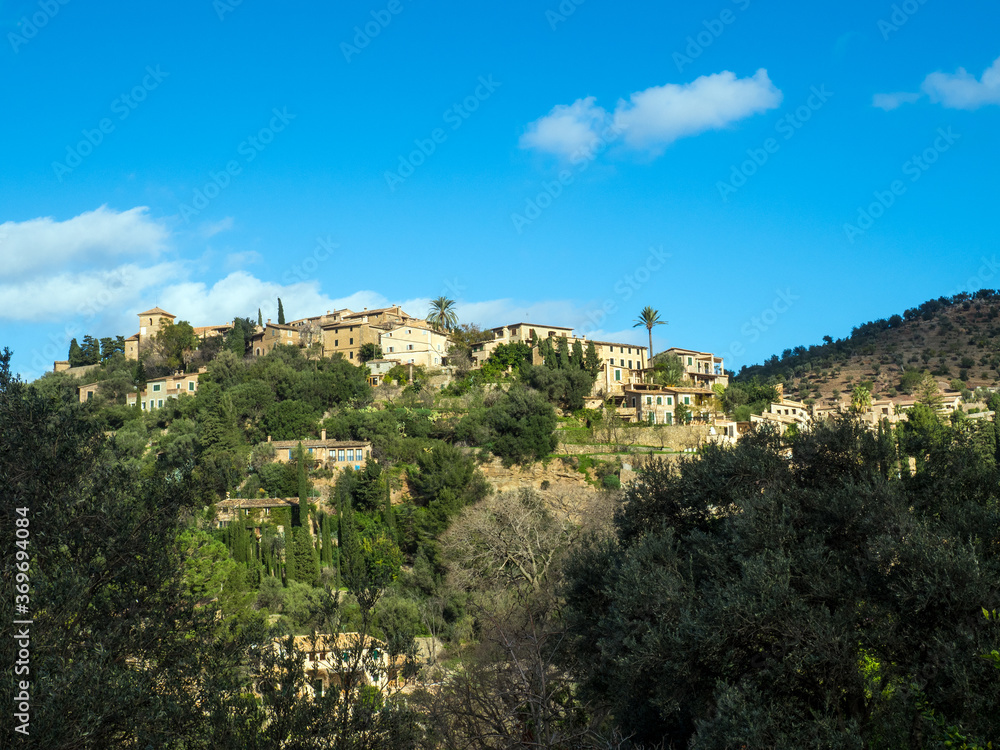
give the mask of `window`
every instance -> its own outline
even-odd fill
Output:
[[[632,362],[634,362],[630,359],[629,361],[628,359],[628,365],[631,370],[632,367]]]
[[[341,462],[345,461],[345,450],[343,449],[339,449],[338,452],[338,461]]]
[[[350,461],[354,461],[354,450],[352,449],[348,449],[347,452],[347,460]]]
[[[159,392],[162,386],[158,383],[154,383],[152,387],[152,391],[155,392]]]
[[[293,451],[292,449],[288,449],[288,459],[291,460],[292,460],[293,456]]]
[[[650,412],[649,417],[649,423],[655,425],[656,423],[656,416],[655,412]]]
[[[667,404],[668,406],[672,406],[673,404],[673,398],[672,396],[668,396],[667,399]]]
[[[673,421],[673,416],[672,414],[668,412],[665,416],[666,416],[666,424],[668,425],[672,425]]]
[[[390,346],[389,348],[388,346],[388,352],[391,353],[394,351],[394,348]]]
[[[686,405],[690,405],[691,401],[689,396],[684,396],[683,399],[683,403]]]
[[[161,408],[163,405],[163,400],[161,399],[160,398],[157,402],[157,408]]]
[[[657,405],[663,405],[662,396],[658,396],[657,395],[656,400]]]
[[[624,359],[620,359],[620,366],[623,367],[625,366],[625,361]]]
[[[651,405],[652,403],[652,398],[651,396],[647,396],[646,399],[646,404]]]
[[[354,340],[353,337],[349,339],[349,345],[353,345]]]
[[[634,408],[636,405],[636,398],[633,396],[631,400],[632,400],[632,407]]]
[[[193,381],[189,381],[188,384],[188,390],[190,391],[194,391],[195,389],[195,384]]]
[[[339,346],[339,340],[335,339],[334,344],[335,347]]]
[[[615,371],[615,381],[621,381],[621,371],[617,369]]]
[[[693,359],[692,357],[688,357],[688,363],[687,363],[689,366],[693,364]]]
[[[87,394],[87,401],[89,401],[93,399],[94,392],[92,391],[88,391]]]
[[[349,359],[353,359],[353,351],[352,351],[350,352],[349,353]]]
[[[310,455],[313,455],[314,451],[314,449],[313,447],[309,447],[307,450]]]

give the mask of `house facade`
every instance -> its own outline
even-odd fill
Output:
[[[658,357],[664,354],[672,354],[679,358],[684,369],[685,377],[695,385],[700,387],[711,388],[715,385],[728,386],[729,382],[729,377],[724,367],[724,361],[722,357],[717,357],[711,353],[675,347],[671,347],[663,352]]]
[[[676,423],[676,412],[678,405],[682,405],[691,415],[692,421],[712,423],[721,415],[718,409],[717,396],[711,389],[696,387],[674,386],[663,386],[656,384],[634,383],[624,386],[622,406],[629,411],[634,410],[634,421],[656,425],[672,425]]]
[[[205,372],[207,368],[203,367],[194,373],[178,373],[173,375],[148,380],[145,387],[141,392],[127,394],[126,399],[127,405],[134,406],[138,403],[141,409],[149,411],[160,408],[171,399],[176,399],[183,395],[194,395],[197,390],[199,375]]]
[[[294,461],[299,444],[301,443],[307,459],[324,468],[334,469],[351,468],[360,471],[371,457],[371,443],[367,441],[346,441],[328,440],[325,428],[321,433],[320,440],[312,439],[273,441],[268,436],[268,440],[275,448],[275,461],[286,463]]]
[[[394,327],[407,322],[423,322],[408,315],[398,305],[395,306],[356,313],[346,310],[330,316],[321,323],[323,334],[323,356],[328,357],[338,353],[355,365],[361,365],[360,348],[366,344],[380,345],[381,335]]]
[[[411,322],[393,326],[381,332],[379,343],[385,360],[396,360],[402,364],[411,364],[428,368],[436,368],[445,365],[449,344],[448,336],[426,324]]]
[[[257,331],[251,339],[251,351],[256,356],[265,356],[277,346],[282,345],[300,346],[301,328],[293,325],[272,323],[269,318],[265,327]]]

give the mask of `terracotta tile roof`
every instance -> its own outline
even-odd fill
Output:
[[[137,315],[161,315],[172,318],[176,318],[176,316],[158,307],[155,307],[151,309],[140,313]]]

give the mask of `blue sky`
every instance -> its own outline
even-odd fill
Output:
[[[333,4],[221,0],[84,3],[80,0],[9,1],[0,4],[0,90],[8,115],[0,120],[0,342],[14,350],[14,369],[32,379],[66,356],[70,336],[133,334],[138,312],[158,304],[194,325],[221,324],[236,315],[275,317],[278,295],[290,319],[346,306],[358,309],[399,302],[417,316],[440,294],[457,300],[460,320],[488,326],[524,321],[573,326],[603,340],[646,342],[646,331],[631,326],[642,307],[652,305],[669,324],[654,329],[656,350],[673,345],[715,351],[737,369],[792,346],[848,335],[852,326],[957,291],[1000,286],[995,229],[1000,119],[1000,6],[978,2],[849,2],[777,7],[757,0],[663,3],[382,1]]]

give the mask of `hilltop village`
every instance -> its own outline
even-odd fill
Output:
[[[244,320],[246,357],[262,357],[281,346],[294,347],[308,357],[340,357],[358,367],[365,367],[370,386],[410,382],[423,375],[441,389],[467,373],[482,372],[496,352],[506,372],[516,366],[506,350],[519,345],[532,365],[546,365],[546,351],[555,360],[563,351],[568,359],[578,358],[595,377],[590,391],[583,396],[582,407],[594,410],[609,408],[623,425],[673,426],[692,425],[703,427],[701,442],[733,442],[757,424],[771,424],[782,434],[791,427],[798,431],[835,415],[853,412],[874,429],[882,420],[895,425],[919,399],[893,393],[894,398],[867,398],[848,393],[841,398],[804,401],[786,397],[781,383],[774,386],[774,398],[743,420],[734,419],[723,395],[731,380],[722,357],[697,349],[670,347],[650,357],[649,347],[628,343],[602,341],[576,335],[571,327],[522,322],[481,330],[474,326],[457,327],[412,316],[397,305],[358,312],[343,309],[287,322]],[[126,394],[126,404],[148,411],[163,407],[165,400],[196,392],[205,365],[149,378],[142,388]],[[156,350],[165,333],[174,327],[177,316],[156,306],[138,314],[138,332],[118,340],[127,360],[138,360]],[[219,325],[191,326],[191,351],[212,339],[221,340],[239,326],[239,321]],[[954,412],[964,402],[959,391],[943,386],[934,406],[942,416]],[[80,401],[93,399],[102,386],[97,381],[79,386]],[[81,374],[87,371],[66,360],[54,362],[54,371]],[[990,417],[990,411],[970,410],[973,418]]]

